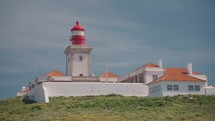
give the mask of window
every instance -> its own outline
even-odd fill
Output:
[[[173,85],[173,90],[179,90],[179,86],[177,85]]]
[[[158,86],[156,87],[158,87],[158,91],[162,90],[161,89],[160,85]]]
[[[154,87],[154,91],[157,92],[157,87]]]
[[[172,85],[167,85],[167,90],[172,90]]]
[[[150,88],[150,93],[152,93],[160,91],[161,89],[160,85],[158,86],[157,86]]]
[[[199,85],[195,85],[195,91],[200,91],[200,86]]]
[[[79,60],[82,61],[83,60],[83,56],[79,56]]]
[[[154,92],[153,91],[151,87],[150,89],[150,93]]]
[[[193,85],[188,85],[188,89],[189,91],[193,91]]]
[[[83,76],[83,74],[79,74],[79,76]]]
[[[139,82],[142,83],[143,81],[142,76],[139,76]]]
[[[156,75],[151,75],[153,76],[153,80],[156,80],[158,76]]]

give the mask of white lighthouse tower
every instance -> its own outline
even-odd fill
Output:
[[[65,51],[66,57],[66,75],[68,76],[72,76],[74,81],[75,77],[80,79],[80,78],[84,77],[83,78],[91,77],[92,72],[91,69],[91,54],[92,48],[88,45],[86,45],[86,41],[85,34],[84,35],[85,29],[78,23],[80,22],[76,21],[76,25],[71,29],[71,38],[70,36],[71,45],[68,46]],[[82,80],[83,82],[83,79]]]

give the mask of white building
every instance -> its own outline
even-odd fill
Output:
[[[187,69],[177,68],[163,68],[161,59],[159,60],[157,65],[150,63],[144,65],[127,74],[120,76],[107,72],[97,77],[92,74],[91,59],[91,54],[92,48],[86,44],[85,30],[77,21],[75,26],[71,30],[71,38],[70,36],[71,45],[68,46],[64,52],[66,55],[66,75],[55,70],[47,74],[43,77],[36,78],[33,82],[29,84],[29,90],[27,93],[27,99],[44,102],[49,102],[49,97],[64,96],[78,96],[97,95],[118,94],[126,96],[171,96],[181,94],[215,94],[215,87],[207,87],[207,76],[192,72],[192,64],[188,64]]]
[[[148,82],[149,90],[149,96],[155,97],[166,96],[182,95],[193,94],[197,94],[202,95],[206,94],[205,89],[206,86],[207,88],[207,77],[198,73],[192,72],[192,65],[190,64],[188,64],[188,68],[187,69],[181,68],[166,68],[166,73],[162,76],[155,80],[149,83]]]
[[[75,26],[71,30],[71,35],[70,39],[71,43],[66,49],[64,53],[66,54],[66,75],[63,74],[57,71],[53,71],[47,74],[43,77],[36,78],[29,86],[31,88],[27,94],[27,99],[44,102],[49,102],[49,97],[62,96],[78,96],[97,95],[118,94],[126,96],[148,96],[148,90],[147,85],[137,83],[133,84],[121,83],[113,83],[118,81],[118,76],[109,72],[104,75],[98,76],[100,77],[96,77],[92,74],[91,61],[91,54],[92,48],[86,44],[85,34],[84,36],[85,29],[80,25],[78,21],[77,21]],[[109,83],[103,83],[107,81]]]
[[[162,62],[160,59],[158,62],[158,65],[150,63],[146,64],[145,65],[140,67],[129,73],[120,77],[119,78],[119,82],[122,83],[142,83],[147,84],[152,81],[164,75],[165,74],[165,70],[162,66]]]

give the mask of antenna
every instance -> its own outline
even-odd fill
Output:
[[[79,19],[79,17],[76,17],[76,21],[80,20]]]
[[[107,84],[107,51],[106,44],[106,40],[104,41],[105,47],[105,80]]]

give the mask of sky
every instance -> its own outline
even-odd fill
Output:
[[[0,99],[17,95],[15,91],[20,91],[22,85],[26,85],[36,77],[41,77],[52,70],[56,70],[65,73],[66,67],[64,49],[71,44],[69,38],[71,34],[70,29],[75,25],[76,17],[85,29],[86,41],[93,49],[92,53],[93,73],[98,76],[105,71],[105,47],[107,47],[107,55],[108,71],[117,74],[121,76],[147,63],[157,63],[158,59],[162,59],[164,68],[175,67],[186,68],[187,63],[192,63],[193,67],[193,71],[208,75],[209,85],[215,85],[215,13],[215,0],[133,0],[135,1],[127,0],[18,0],[1,0],[0,3]]]

